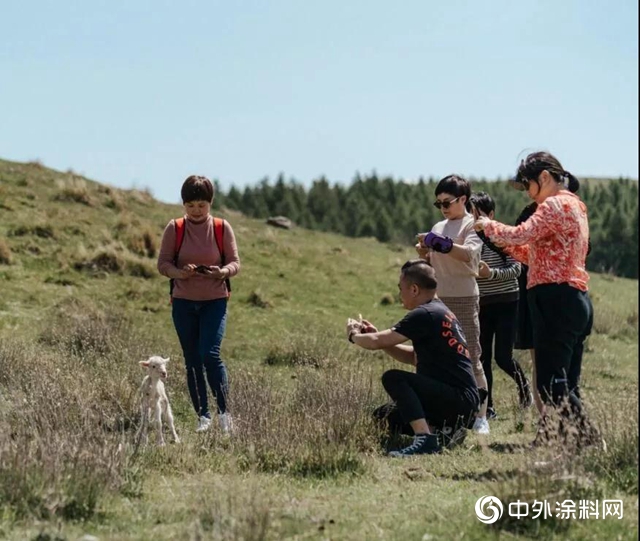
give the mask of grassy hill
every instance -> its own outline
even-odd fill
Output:
[[[238,239],[243,271],[234,281],[223,355],[230,370],[232,410],[238,420],[239,433],[228,440],[215,431],[198,436],[187,396],[180,351],[170,319],[167,280],[157,275],[154,258],[167,220],[182,214],[181,207],[158,203],[145,191],[112,189],[71,173],[55,172],[36,163],[21,164],[0,160],[0,321],[0,536],[12,539],[76,539],[86,532],[103,539],[415,539],[492,538],[499,534],[586,539],[637,538],[637,332],[638,328],[637,281],[596,274],[591,279],[597,321],[585,358],[583,384],[586,405],[610,443],[608,454],[589,452],[578,457],[529,451],[520,446],[533,437],[535,415],[517,410],[515,388],[502,374],[495,374],[497,418],[489,438],[470,436],[463,447],[442,456],[400,462],[387,459],[367,412],[385,399],[378,378],[392,364],[384,355],[358,351],[343,338],[345,318],[361,314],[385,328],[405,313],[395,300],[399,265],[414,255],[412,248],[297,229],[283,231],[223,209],[215,212],[231,221]],[[159,450],[137,448],[132,438],[137,421],[137,388],[143,375],[136,363],[154,353],[172,357],[168,387],[183,444]],[[473,511],[476,500],[489,493],[504,501],[623,499],[625,519],[499,521],[496,528],[479,523]],[[527,356],[520,354],[521,361],[531,371]]]

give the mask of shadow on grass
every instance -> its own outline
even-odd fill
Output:
[[[489,470],[478,472],[464,472],[451,474],[446,476],[448,478],[455,481],[466,481],[489,482],[506,481],[510,479],[514,479],[522,475],[522,469],[515,468],[503,471],[498,471],[491,468]]]
[[[526,451],[531,449],[531,443],[518,443],[496,442],[491,443],[487,447],[492,451],[498,453],[505,453],[509,454],[518,453],[522,453]]]

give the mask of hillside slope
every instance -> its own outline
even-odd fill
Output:
[[[181,215],[181,206],[158,203],[146,192],[110,188],[70,173],[60,173],[41,166],[0,161],[0,260],[0,384],[0,539],[77,539],[88,532],[102,540],[176,539],[427,539],[494,539],[501,529],[509,536],[521,534],[522,523],[504,520],[497,531],[477,521],[472,510],[479,496],[492,493],[506,502],[536,498],[578,499],[623,498],[625,520],[528,521],[529,533],[573,539],[636,539],[634,515],[637,511],[637,281],[593,274],[591,294],[596,308],[595,331],[586,349],[582,385],[587,406],[609,442],[609,454],[551,455],[526,451],[535,429],[536,412],[518,410],[512,381],[495,369],[494,394],[498,413],[489,440],[470,434],[464,445],[443,455],[407,462],[388,459],[369,413],[385,399],[379,376],[393,363],[382,354],[357,350],[344,337],[345,318],[360,313],[383,327],[398,320],[405,313],[395,300],[399,265],[415,255],[411,246],[398,246],[300,229],[280,230],[230,211],[215,212],[229,219],[237,235],[242,263],[242,273],[235,278],[223,351],[232,382],[230,402],[239,430],[230,440],[213,431],[196,435],[177,340],[171,323],[167,280],[155,272],[155,258],[162,230],[170,218]],[[172,356],[168,389],[183,444],[140,450],[133,440],[138,420],[139,361],[153,353]],[[527,372],[531,370],[526,352],[518,353]]]
[[[182,206],[160,203],[146,192],[111,188],[73,174],[57,172],[38,165],[0,161],[0,237],[10,252],[11,265],[0,265],[0,278],[7,284],[0,305],[0,329],[27,331],[46,314],[45,309],[53,307],[67,297],[84,298],[107,305],[118,305],[138,313],[141,320],[169,328],[168,284],[155,270],[156,255],[163,229],[171,218],[182,215]],[[396,298],[398,267],[415,253],[411,248],[381,244],[373,239],[354,239],[296,228],[287,231],[269,227],[262,220],[249,219],[238,213],[223,210],[213,212],[230,220],[237,237],[242,264],[241,274],[233,280],[233,298],[230,305],[233,324],[229,326],[229,347],[233,345],[237,327],[267,325],[274,334],[327,327],[341,332],[343,319],[359,312],[388,323],[403,313],[398,305],[381,305],[379,301],[385,296]],[[252,347],[245,338],[243,348]],[[263,300],[267,307],[259,307]]]
[[[169,327],[168,282],[155,271],[155,259],[162,232],[168,220],[182,214],[182,206],[160,203],[145,191],[123,190],[105,186],[70,172],[58,172],[35,163],[23,164],[0,160],[0,240],[10,251],[11,265],[0,265],[0,279],[6,282],[5,293],[0,301],[0,329],[19,329],[26,331],[45,314],[44,309],[54,306],[66,297],[85,298],[107,305],[118,305],[138,313],[142,322]],[[229,219],[237,236],[242,264],[241,274],[234,279],[228,347],[236,346],[236,328],[267,325],[274,335],[313,329],[341,332],[344,318],[360,312],[377,321],[389,324],[403,314],[400,306],[381,303],[383,297],[396,298],[397,272],[401,263],[415,255],[412,247],[383,244],[373,239],[355,239],[297,228],[287,231],[266,226],[262,220],[250,219],[229,210],[216,210],[216,214]],[[632,312],[637,293],[637,281],[593,274],[592,287],[595,303],[625,303],[625,312]],[[632,332],[637,323],[632,317],[630,322],[621,322],[619,332]],[[596,328],[611,328],[611,319],[599,321],[597,316]],[[625,291],[624,300],[610,290],[616,286]],[[251,341],[244,338],[242,347],[251,349]]]

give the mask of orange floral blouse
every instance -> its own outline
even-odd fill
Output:
[[[507,244],[506,252],[529,267],[527,283],[527,290],[539,284],[564,283],[583,291],[587,291],[589,276],[585,268],[585,262],[588,250],[589,232],[586,206],[576,195],[566,190],[562,190],[556,195],[548,198],[538,206],[536,211],[528,220],[516,227],[509,226],[495,221],[489,221],[484,228],[485,235],[493,241],[500,241]]]

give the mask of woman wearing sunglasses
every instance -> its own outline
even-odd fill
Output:
[[[514,228],[481,216],[475,223],[476,230],[481,230],[493,241],[506,246],[505,250],[516,259],[528,266],[527,294],[532,327],[538,392],[547,406],[555,408],[561,415],[560,433],[567,439],[572,425],[578,435],[576,444],[594,443],[597,433],[586,418],[580,398],[572,387],[578,384],[585,338],[590,334],[593,318],[593,309],[588,293],[589,276],[585,268],[585,262],[588,251],[589,231],[586,206],[575,194],[579,187],[579,180],[563,168],[557,158],[546,152],[537,152],[528,155],[520,164],[513,186],[526,191],[537,204],[536,210],[528,220]],[[548,435],[543,426],[536,441]]]
[[[482,246],[482,242],[474,230],[474,220],[470,202],[471,190],[469,182],[457,175],[450,175],[440,180],[435,189],[436,200],[433,205],[441,210],[445,219],[435,224],[430,232],[418,235],[419,242],[416,246],[419,255],[434,267],[438,281],[438,296],[447,307],[454,313],[461,324],[471,358],[474,374],[478,388],[487,391],[487,382],[481,361],[479,310],[479,292],[476,280]],[[490,434],[489,426],[486,418],[487,402],[486,393],[472,429],[481,434]]]

